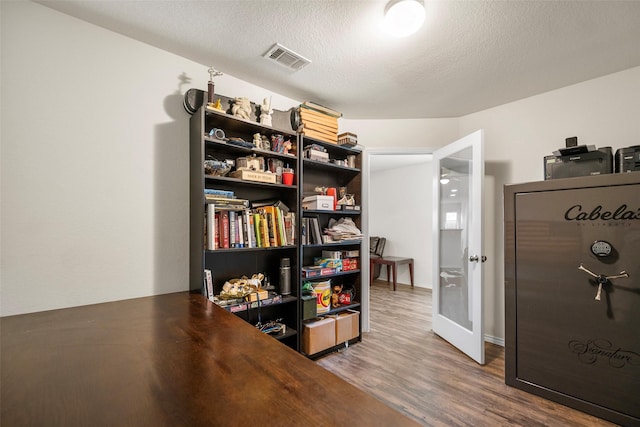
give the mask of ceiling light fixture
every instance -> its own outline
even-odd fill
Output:
[[[421,27],[424,22],[426,13],[423,0],[391,0],[387,5],[385,9],[384,26],[387,31],[392,35],[398,37],[405,37],[414,33]]]

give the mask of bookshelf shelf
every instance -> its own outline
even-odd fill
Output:
[[[360,169],[335,164],[316,160],[304,159],[303,162],[304,166],[308,168],[316,168],[332,170],[338,170],[344,173],[349,173],[356,174],[360,173]]]
[[[228,311],[234,313],[239,313],[247,311],[256,310],[254,311],[266,309],[268,307],[280,305],[295,302],[296,302],[298,298],[278,295],[271,295],[266,299],[261,301],[259,305],[257,301],[249,302],[240,302],[227,305],[222,305],[223,308]]]
[[[221,128],[225,130],[239,131],[243,132],[250,131],[266,133],[273,133],[286,134],[296,136],[296,130],[288,129],[283,127],[269,126],[258,123],[255,119],[251,120],[240,118],[224,112],[209,108],[203,107],[205,113],[207,117],[214,118],[214,121],[222,126]],[[286,123],[290,123],[290,111],[285,112],[278,111],[273,114],[274,122],[278,121]],[[228,103],[229,98],[220,96],[221,99],[227,99]],[[226,136],[229,137],[228,133]]]
[[[343,242],[334,242],[319,244],[306,244],[302,246],[305,248],[312,248],[333,247],[352,246],[356,245],[361,246],[362,242],[360,241],[345,241]]]
[[[219,176],[205,175],[204,178],[209,182],[213,183],[218,182],[223,185],[227,184],[231,184],[249,187],[267,187],[276,188],[284,190],[296,190],[297,186],[293,185],[288,185],[277,183],[268,183],[253,181],[244,180],[236,178],[223,176]]]
[[[267,335],[272,337],[277,340],[282,341],[296,336],[297,334],[297,330],[291,328],[287,328],[286,331],[287,332],[275,334],[267,334]]]
[[[293,249],[297,246],[287,245],[285,246],[261,247],[254,247],[232,248],[219,248],[212,250],[205,250],[206,253],[217,253],[240,252],[263,251],[280,251]]]
[[[361,274],[361,270],[357,269],[356,270],[342,271],[331,274],[324,275],[312,277],[304,277],[303,280],[307,280],[310,281],[324,279],[341,276],[353,274]]]
[[[351,310],[358,309],[362,306],[359,302],[354,302],[354,303],[347,305],[345,305],[335,308],[332,309],[327,312],[328,315],[335,314],[346,311]]]
[[[332,211],[324,210],[315,210],[303,209],[302,214],[306,216],[309,215],[322,215],[345,216],[358,216],[362,213],[358,210],[330,210]]]
[[[209,147],[216,147],[219,149],[237,153],[240,155],[249,155],[253,154],[263,156],[274,157],[290,161],[294,164],[297,160],[297,156],[293,155],[255,148],[249,148],[228,143],[225,141],[210,137],[205,135],[204,140]]]

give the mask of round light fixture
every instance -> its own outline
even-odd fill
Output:
[[[385,7],[384,27],[390,34],[396,37],[405,37],[414,33],[421,27],[424,22],[426,14],[424,5],[422,0],[393,0]]]

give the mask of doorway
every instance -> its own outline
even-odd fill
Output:
[[[363,232],[369,236],[379,236],[387,238],[384,254],[414,258],[414,281],[416,286],[430,288],[432,256],[432,213],[432,149],[417,148],[401,149],[367,149],[364,156],[363,173],[363,204],[368,207],[363,220]],[[369,330],[370,309],[369,286],[363,286],[363,310],[362,325],[364,332]],[[398,270],[398,283],[409,283],[408,269]],[[363,274],[364,283],[369,283],[370,279],[368,267]],[[369,249],[369,242],[367,238],[363,246],[366,254]],[[425,238],[416,239],[417,234]],[[383,275],[387,274],[382,267]]]

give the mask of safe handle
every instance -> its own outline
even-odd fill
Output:
[[[618,274],[609,276],[601,275],[595,273],[586,268],[580,263],[578,269],[583,271],[595,278],[598,284],[598,288],[597,293],[594,299],[598,301],[602,300],[601,299],[601,293],[603,284],[604,284],[611,279],[622,278],[627,278],[629,277],[628,273],[624,270]]]

